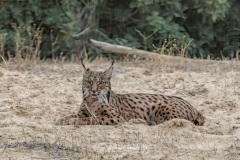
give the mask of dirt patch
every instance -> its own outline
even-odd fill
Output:
[[[122,125],[116,126],[82,126],[78,128],[71,126],[58,126],[54,125],[55,119],[70,113],[76,112],[82,100],[81,84],[82,72],[81,66],[75,64],[53,65],[43,65],[28,71],[20,71],[1,68],[0,75],[0,159],[112,159],[225,159],[238,159],[240,155],[239,149],[240,145],[240,71],[231,71],[209,70],[205,72],[179,71],[170,71],[161,68],[139,64],[116,63],[112,80],[112,89],[117,93],[157,93],[169,95],[179,96],[188,101],[206,116],[206,122],[204,126],[195,126],[191,122],[184,120],[174,119],[159,125],[149,126],[141,120],[132,120]],[[109,63],[105,62],[97,63],[85,64],[93,69],[103,70],[108,68]]]

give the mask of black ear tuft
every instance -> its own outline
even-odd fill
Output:
[[[80,59],[82,65],[85,70],[86,70],[86,68],[83,62],[83,58]]]
[[[113,59],[111,66],[105,71],[104,72],[106,76],[110,79],[112,74],[114,61]]]
[[[113,60],[111,65],[113,65],[115,62],[115,60]]]

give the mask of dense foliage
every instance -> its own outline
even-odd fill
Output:
[[[0,55],[13,55],[15,56],[19,54],[23,57],[41,56],[43,58],[58,57],[64,55],[71,57],[70,55],[75,55],[79,56],[86,48],[89,52],[89,57],[93,58],[100,55],[105,55],[104,53],[90,44],[88,39],[93,38],[103,41],[137,48],[152,51],[156,51],[160,48],[165,45],[166,50],[160,53],[169,54],[169,48],[174,55],[178,55],[177,50],[192,41],[183,56],[194,58],[193,57],[205,58],[208,56],[215,58],[225,56],[233,56],[234,51],[239,50],[240,42],[240,1],[236,0],[210,0],[206,1],[198,0],[126,0],[122,1],[112,0],[18,0],[10,0],[8,1],[0,1]]]

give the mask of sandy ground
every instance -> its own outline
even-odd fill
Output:
[[[82,71],[81,66],[77,64],[52,65],[43,64],[26,71],[22,70],[21,71],[12,69],[0,68],[0,159],[107,159],[156,159],[166,160],[174,159],[179,160],[194,159],[221,160],[219,159],[234,160],[240,159],[240,68],[239,71],[230,68],[226,71],[216,68],[206,71],[197,72],[189,71],[173,70],[145,64],[129,63],[118,62],[115,66],[112,81],[112,89],[117,93],[128,93],[133,92],[156,93],[179,96],[187,100],[206,116],[206,122],[204,126],[196,126],[189,122],[184,120],[172,120],[156,126],[148,126],[139,120],[135,120],[118,126],[82,126],[78,128],[71,126],[58,126],[54,125],[55,119],[70,113],[76,112],[82,100],[81,85]],[[109,62],[96,62],[85,64],[93,69],[102,70],[108,68]]]

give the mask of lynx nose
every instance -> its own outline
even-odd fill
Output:
[[[95,90],[93,90],[91,91],[92,95],[96,96],[97,95],[97,91]]]

